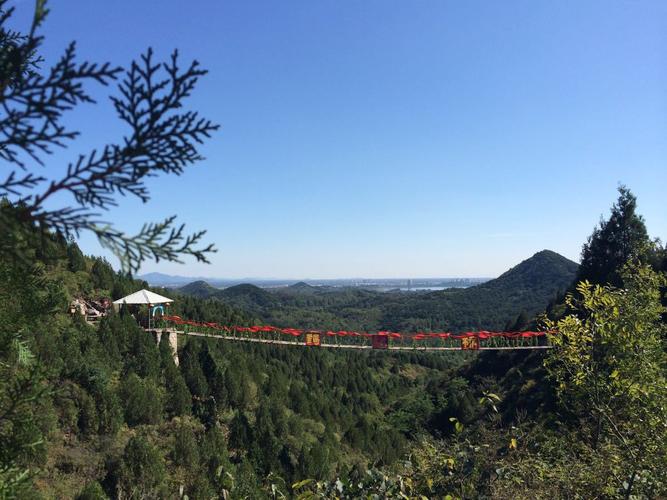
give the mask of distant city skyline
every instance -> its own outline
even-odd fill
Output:
[[[143,2],[117,1],[112,4],[74,0],[50,5],[43,56],[51,64],[74,39],[81,59],[125,65],[151,45],[161,60],[178,47],[184,62],[196,58],[209,70],[187,104],[222,126],[202,150],[207,159],[180,176],[151,179],[151,202],[144,204],[129,198],[104,216],[132,234],[144,223],[176,214],[189,230],[208,229],[206,240],[219,248],[210,266],[186,260],[186,265],[147,262],[139,272],[215,277],[276,276],[282,279],[369,277],[494,277],[545,248],[578,262],[582,244],[616,199],[620,182],[635,193],[651,237],[667,238],[665,199],[667,189],[667,3],[662,1],[464,2],[434,0],[415,3],[389,0],[347,1]],[[66,119],[83,133],[70,149],[53,153],[44,172],[48,176],[62,172],[74,157],[127,134],[106,97],[113,87],[92,89],[100,104],[81,106]],[[111,257],[88,234],[79,241],[85,253]],[[32,4],[12,1],[17,6],[16,27],[27,27]]]

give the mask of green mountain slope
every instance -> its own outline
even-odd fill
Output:
[[[215,288],[206,282],[206,281],[200,280],[188,284],[184,286],[177,289],[178,292],[187,295],[200,298],[207,298],[215,295],[215,294],[221,290]]]
[[[450,330],[473,329],[503,329],[516,319],[519,314],[524,313],[528,317],[532,317],[543,310],[555,296],[567,289],[575,278],[578,265],[555,252],[543,250],[504,273],[500,277],[482,284],[465,289],[452,289],[414,296],[394,296],[394,300],[385,308],[381,326],[385,328],[400,330],[411,329],[446,329]]]
[[[485,289],[508,290],[519,292],[526,290],[531,291],[566,287],[570,285],[576,274],[579,265],[551,250],[542,250],[501,275],[497,278],[462,291],[463,293],[478,289]]]
[[[275,296],[263,289],[251,284],[241,284],[218,291],[214,296],[230,304],[251,310],[258,308],[262,308],[271,307],[277,305],[278,301]]]

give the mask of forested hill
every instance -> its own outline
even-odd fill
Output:
[[[251,284],[240,284],[223,290],[217,293],[216,296],[235,305],[249,309],[256,307],[272,307],[278,304],[279,301],[270,293],[263,289]]]
[[[355,288],[315,287],[302,283],[279,289],[263,289],[246,283],[221,290],[217,289],[200,280],[179,289],[181,293],[202,298],[213,298],[242,309],[268,323],[284,326],[311,328],[350,328],[362,330],[388,329],[402,331],[445,329],[454,330],[473,328],[496,329],[521,328],[536,314],[542,312],[553,299],[572,285],[579,265],[554,252],[544,249],[495,279],[467,289],[456,288],[435,292],[378,292]]]
[[[203,298],[207,298],[215,295],[218,290],[206,282],[207,281],[200,280],[188,284],[180,288],[179,291],[184,294],[195,297]]]
[[[521,328],[534,316],[544,310],[551,301],[566,290],[574,281],[579,265],[556,253],[546,249],[530,257],[497,278],[476,286],[465,289],[452,289],[421,295],[409,295],[399,300],[394,300],[385,310],[381,327],[398,330],[413,329],[446,329],[455,330],[483,328],[495,330]]]
[[[575,278],[578,268],[578,264],[550,250],[542,250],[501,275],[497,278],[468,289],[467,291],[478,289],[491,289],[509,291],[514,291],[523,289],[550,288],[550,283],[559,288],[567,288]]]

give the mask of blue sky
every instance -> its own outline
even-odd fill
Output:
[[[663,1],[338,1],[100,1],[54,1],[44,31],[46,60],[53,60],[73,38],[78,42],[80,57],[125,65],[150,45],[162,59],[177,47],[186,59],[197,58],[209,70],[189,104],[223,126],[201,150],[207,159],[180,176],[152,180],[152,199],[147,205],[128,198],[106,217],[131,232],[144,222],[175,214],[193,230],[205,228],[219,250],[209,266],[187,261],[186,265],[147,263],[142,270],[195,276],[312,278],[323,277],[493,276],[546,247],[577,261],[582,243],[616,198],[616,188],[622,181],[636,193],[651,236],[666,238],[667,135],[667,4]],[[105,97],[108,90],[93,89],[101,104],[81,108],[68,117],[84,134],[69,150],[55,154],[46,170],[54,176],[77,154],[117,139],[125,132]],[[86,253],[104,253],[90,237],[80,240]],[[28,12],[32,2],[18,2],[20,15]]]

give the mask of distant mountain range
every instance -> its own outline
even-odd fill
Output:
[[[523,261],[497,278],[466,288],[449,288],[444,290],[411,292],[396,290],[381,292],[375,289],[356,286],[314,286],[302,281],[281,287],[265,288],[246,283],[219,289],[203,280],[195,281],[177,289],[180,293],[201,298],[214,298],[245,311],[263,321],[278,325],[308,328],[326,328],[391,329],[399,331],[443,328],[455,330],[468,328],[501,329],[517,321],[518,316],[532,318],[572,284],[579,265],[552,251],[544,250]]]
[[[152,286],[176,288],[195,282],[202,281],[215,288],[224,288],[242,284],[252,284],[259,287],[266,288],[286,287],[295,285],[339,287],[355,286],[383,290],[397,288],[409,288],[413,289],[430,288],[468,287],[490,280],[486,277],[474,278],[397,278],[381,279],[359,278],[324,279],[311,279],[307,280],[252,278],[231,279],[198,277],[189,277],[152,272],[137,276],[137,279],[146,281]]]
[[[195,281],[205,281],[216,286],[230,286],[241,283],[249,280],[230,280],[202,277],[189,277],[176,275],[172,275],[156,272],[152,272],[137,276],[137,279],[147,281],[151,286],[170,287],[179,287]]]

